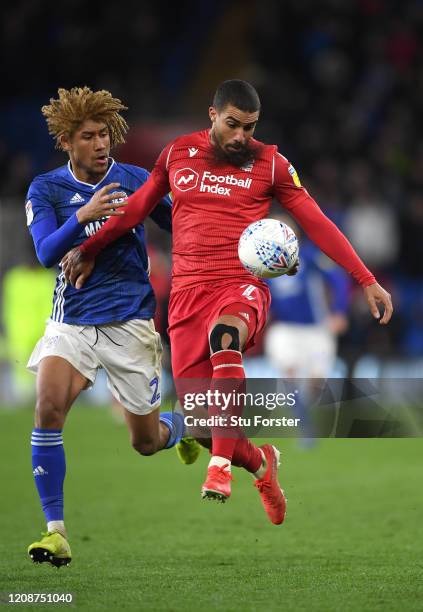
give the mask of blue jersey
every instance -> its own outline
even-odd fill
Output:
[[[297,324],[321,324],[330,312],[345,314],[348,306],[350,281],[348,275],[315,247],[312,243],[306,241],[301,245],[299,272],[293,276],[282,276],[268,280],[272,298],[271,307],[271,313],[274,320]]]
[[[149,319],[154,316],[156,303],[148,275],[148,259],[144,236],[144,228],[141,224],[107,247],[98,257],[92,274],[81,289],[77,290],[65,281],[63,273],[59,271],[53,296],[52,320],[69,324],[92,325],[137,319]],[[95,191],[112,182],[121,183],[117,189],[131,195],[147,180],[149,173],[144,169],[131,165],[118,163],[110,159],[108,172],[96,186],[78,180],[73,173],[70,163],[45,174],[37,176],[30,185],[26,200],[27,223],[31,233],[39,260],[47,267],[58,264],[66,252],[81,243],[96,232],[106,222],[106,218],[85,224],[79,224],[76,215],[77,210],[88,202]],[[160,201],[150,216],[161,228],[171,231],[171,200],[167,197]]]

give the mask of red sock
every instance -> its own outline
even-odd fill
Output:
[[[242,354],[238,351],[228,349],[219,351],[210,356],[211,362],[213,367],[212,390],[218,390],[225,394],[243,390],[245,378],[245,373],[242,364]],[[212,432],[212,455],[226,458],[231,462],[235,447],[242,433],[239,427],[231,427],[228,425],[223,428],[215,427],[211,428]],[[219,406],[209,406],[209,415],[227,416],[234,415],[240,416],[243,410],[243,406],[237,406],[232,401],[224,412]]]
[[[248,472],[254,473],[258,471],[262,464],[263,458],[262,454],[258,447],[253,444],[248,438],[239,438],[237,441],[232,458],[232,465],[245,468]]]

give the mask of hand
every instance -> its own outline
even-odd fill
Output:
[[[90,276],[95,265],[95,259],[87,259],[77,246],[66,254],[61,261],[62,270],[65,276],[66,281],[71,283],[76,289],[80,289],[84,284],[87,278]]]
[[[286,273],[286,275],[291,276],[293,276],[297,274],[299,270],[300,262],[299,258],[298,257],[296,261],[293,265]]]
[[[387,324],[391,318],[393,312],[393,308],[390,294],[377,283],[375,283],[363,289],[371,312],[374,317],[379,320],[379,324]],[[380,313],[377,304],[379,303],[383,304],[384,308],[384,312],[382,318],[380,318]]]
[[[125,214],[124,211],[115,210],[125,205],[127,201],[127,196],[125,192],[111,191],[116,189],[121,185],[118,183],[112,183],[105,186],[96,192],[87,204],[78,209],[76,213],[79,224],[83,224],[109,216],[120,216]],[[116,200],[124,200],[120,201],[116,202]]]

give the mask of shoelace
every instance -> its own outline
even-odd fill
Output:
[[[259,490],[260,494],[263,494],[266,499],[267,502],[274,502],[274,499],[272,493],[272,485],[270,481],[258,480],[254,483],[254,486]]]
[[[230,464],[226,464],[222,466],[211,466],[216,473],[215,476],[216,476],[226,481],[227,479],[233,480],[233,478],[231,472],[225,469]]]

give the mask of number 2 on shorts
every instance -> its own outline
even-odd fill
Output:
[[[160,400],[160,392],[158,391],[159,385],[159,378],[155,377],[150,381],[149,385],[153,390],[153,394],[151,399],[150,404],[153,405],[158,401]]]

